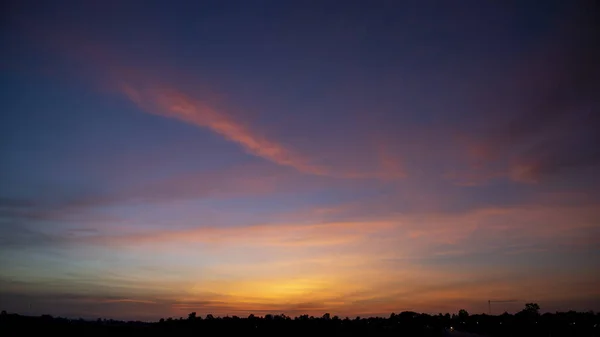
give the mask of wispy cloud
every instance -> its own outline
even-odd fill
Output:
[[[266,247],[271,246],[285,248],[316,246],[322,246],[343,245],[351,242],[365,240],[370,233],[379,233],[383,230],[394,228],[394,222],[384,222],[354,223],[343,223],[306,224],[292,225],[285,224],[269,225],[259,225],[227,228],[219,227],[203,227],[186,230],[147,231],[127,234],[123,233],[112,235],[93,235],[80,238],[88,244],[94,243],[113,246],[128,245],[177,245],[193,243],[203,243],[209,245],[236,245]]]
[[[292,167],[303,173],[351,179],[375,179],[394,180],[406,177],[406,172],[402,164],[398,153],[392,154],[387,143],[378,142],[375,147],[377,155],[373,170],[358,170],[351,167],[329,167],[312,163],[310,158],[302,155],[278,142],[268,139],[248,125],[234,118],[223,111],[219,111],[196,99],[174,88],[155,88],[146,90],[134,88],[131,84],[121,84],[120,87],[123,93],[133,102],[146,111],[168,117],[173,118],[201,127],[207,128],[229,140],[238,144],[251,154],[261,157],[277,164]]]
[[[174,88],[151,89],[147,90],[134,88],[131,84],[122,84],[120,87],[124,94],[146,111],[173,118],[201,127],[206,127],[225,138],[242,146],[247,152],[278,164],[293,167],[301,172],[321,175],[328,174],[324,169],[310,164],[308,160],[277,142],[270,140],[251,128],[223,112],[215,109],[200,101],[193,98]]]
[[[261,129],[246,119],[241,118],[238,110],[243,111],[244,107],[236,106],[235,102],[226,102],[234,109],[226,109],[206,98],[223,94],[215,94],[210,87],[197,78],[190,80],[189,74],[174,67],[164,66],[165,62],[159,62],[161,67],[149,66],[129,55],[118,47],[93,39],[86,38],[77,32],[67,31],[49,31],[38,28],[32,28],[31,36],[40,44],[74,63],[81,76],[104,92],[111,93],[119,92],[145,112],[179,120],[183,122],[207,129],[238,145],[249,154],[265,159],[276,164],[293,168],[302,173],[346,179],[376,179],[389,181],[403,178],[408,174],[401,163],[401,153],[392,153],[385,144],[379,144],[371,149],[377,156],[361,153],[367,161],[374,161],[367,167],[349,167],[343,163],[329,162],[325,165],[318,161],[320,149],[318,144],[313,148],[300,150],[293,145],[269,135],[268,130]],[[346,149],[336,149],[339,154],[344,154]],[[369,143],[369,139],[363,139],[363,143]]]
[[[16,295],[28,293],[27,300],[38,298],[50,310],[63,307],[55,303],[79,303],[69,307],[92,315],[138,308],[150,314],[184,315],[191,311],[219,314],[276,312],[322,314],[325,309],[333,314],[385,313],[406,309],[456,310],[457,304],[476,305],[490,295],[550,298],[574,285],[556,271],[536,272],[538,267],[562,254],[581,254],[555,266],[582,263],[581,272],[593,263],[579,257],[596,252],[600,241],[598,200],[590,187],[542,185],[546,177],[599,164],[597,127],[598,49],[589,48],[598,35],[578,35],[577,41],[554,41],[514,69],[498,68],[509,84],[506,96],[494,92],[485,106],[468,113],[481,115],[481,124],[447,111],[466,109],[462,104],[478,94],[480,82],[469,83],[466,96],[446,100],[458,105],[430,102],[436,94],[422,77],[415,81],[416,89],[398,100],[398,92],[412,85],[396,82],[397,73],[390,73],[390,81],[375,77],[366,84],[349,72],[347,82],[356,82],[356,101],[336,91],[335,84],[326,89],[343,105],[325,105],[319,113],[335,110],[333,122],[318,124],[314,115],[305,120],[286,114],[292,121],[268,123],[247,117],[262,110],[261,117],[277,115],[269,96],[227,98],[224,103],[213,97],[212,89],[227,92],[228,87],[212,82],[224,75],[212,68],[207,79],[195,68],[167,69],[164,46],[141,52],[86,38],[88,34],[67,30],[67,35],[45,39],[59,55],[68,55],[69,71],[122,99],[115,102],[128,107],[155,131],[166,125],[171,129],[212,133],[238,151],[246,164],[198,170],[178,161],[161,172],[143,172],[138,180],[129,178],[149,166],[164,168],[160,163],[172,160],[156,154],[143,137],[129,143],[129,134],[120,139],[132,153],[120,150],[127,160],[108,154],[116,169],[128,173],[116,181],[112,173],[103,172],[107,181],[59,172],[45,172],[40,178],[67,179],[66,192],[48,189],[49,200],[0,199],[0,259],[3,278],[29,280],[28,284],[0,283],[12,303],[28,303]],[[600,278],[595,270],[574,278],[584,283],[580,294],[593,294],[591,282]],[[374,124],[355,122],[349,118],[357,104],[362,115],[379,116]],[[169,151],[189,151],[178,136],[161,143]],[[302,121],[293,137],[272,126],[296,127],[295,121]],[[543,274],[548,283],[537,287],[534,278]],[[36,198],[35,185],[22,189]],[[449,83],[460,80],[436,73]],[[368,97],[364,90],[369,85],[376,94]],[[141,162],[143,148],[152,159]],[[74,169],[87,172],[94,163]],[[388,118],[380,109],[399,115]],[[299,107],[294,116],[304,115]]]
[[[350,222],[278,224],[238,227],[209,227],[162,230],[139,230],[124,228],[117,232],[100,229],[82,236],[55,236],[61,240],[50,243],[78,251],[79,247],[88,250],[109,250],[122,260],[121,252],[127,252],[127,256],[147,256],[142,260],[155,265],[169,261],[173,264],[170,268],[181,273],[177,278],[167,275],[146,279],[141,271],[137,270],[133,279],[125,265],[110,270],[114,275],[88,281],[83,278],[69,276],[71,290],[84,291],[90,289],[113,294],[107,298],[98,297],[104,305],[116,305],[125,313],[128,305],[153,306],[162,315],[170,313],[177,315],[191,311],[217,314],[284,313],[317,314],[324,308],[335,314],[395,311],[404,306],[435,310],[460,303],[473,302],[492,293],[510,296],[552,298],[551,291],[567,289],[571,284],[556,277],[547,287],[538,287],[534,295],[529,289],[536,281],[522,275],[513,261],[509,269],[506,264],[489,263],[489,258],[513,260],[522,257],[548,258],[548,254],[571,253],[597,246],[600,236],[597,227],[598,214],[596,206],[584,207],[521,207],[489,208],[455,214],[428,214],[396,215],[393,219]],[[37,287],[52,292],[66,291],[64,282],[56,281],[53,288]],[[194,262],[195,267],[190,269],[188,264],[178,265],[171,256]],[[95,300],[81,299],[82,305],[91,306]],[[599,276],[587,275],[577,279],[589,280]],[[89,259],[92,268],[96,257]],[[593,293],[589,286],[584,292]],[[459,272],[451,270],[460,265]]]
[[[600,126],[599,110],[600,106],[596,92],[600,91],[600,67],[595,60],[600,58],[600,49],[597,44],[598,34],[596,14],[591,11],[577,17],[568,17],[567,21],[577,21],[577,24],[565,25],[550,35],[511,69],[506,69],[504,76],[508,78],[508,95],[496,92],[483,109],[500,110],[498,114],[489,117],[474,130],[486,130],[479,134],[475,131],[466,132],[469,136],[461,136],[457,143],[464,149],[467,164],[464,172],[448,174],[448,178],[473,185],[486,184],[491,179],[503,177],[519,183],[535,183],[559,174],[589,167],[597,167],[600,162],[600,153],[596,150],[599,139],[596,131]]]

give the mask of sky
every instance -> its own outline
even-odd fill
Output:
[[[5,1],[1,11],[0,67],[0,308],[9,312],[75,317],[153,320],[162,317],[186,317],[188,313],[245,316],[251,314],[369,316],[409,310],[434,314],[465,309],[472,313],[488,312],[488,300],[515,300],[491,306],[494,313],[519,311],[528,302],[537,302],[543,310],[600,310],[600,132],[600,35],[597,5],[590,1],[140,1],[27,1]]]

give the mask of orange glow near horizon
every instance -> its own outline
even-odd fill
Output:
[[[600,249],[600,156],[598,150],[598,68],[597,35],[582,30],[576,39],[565,39],[577,25],[552,26],[546,10],[521,16],[494,2],[449,12],[431,7],[359,9],[349,6],[333,11],[314,1],[299,10],[285,0],[261,7],[244,1],[235,12],[220,3],[169,4],[83,3],[67,10],[48,0],[31,9],[15,1],[8,16],[3,97],[6,101],[0,121],[0,309],[24,314],[152,320],[164,317],[185,317],[189,313],[245,316],[253,314],[368,316],[408,310],[432,313],[459,311],[486,312],[488,299],[518,299],[497,310],[518,311],[525,302],[538,302],[543,310],[600,310]]]

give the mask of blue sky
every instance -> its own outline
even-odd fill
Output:
[[[10,2],[3,18],[0,133],[0,285],[0,307],[9,311],[34,314],[147,319],[184,316],[191,311],[218,315],[281,312],[290,314],[387,315],[393,311],[486,311],[488,299],[518,298],[519,302],[502,310],[515,311],[525,302],[538,302],[543,310],[599,310],[598,273],[599,209],[598,99],[599,75],[596,19],[586,3],[522,1],[517,4],[466,2],[309,1],[127,2]]]

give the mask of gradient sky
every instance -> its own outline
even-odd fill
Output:
[[[543,310],[600,310],[600,163],[600,62],[597,9],[582,1],[15,1],[2,4],[0,65],[0,308],[15,313],[141,319],[199,314],[238,315],[274,313],[348,316],[381,315],[408,310],[427,312],[487,311],[487,300],[516,299],[515,303],[494,305],[495,312],[520,310],[525,302],[538,302]]]

